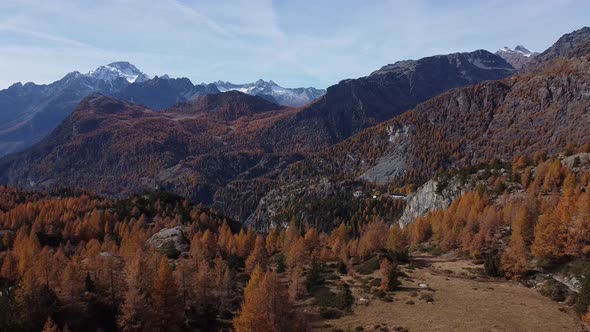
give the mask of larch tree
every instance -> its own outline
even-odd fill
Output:
[[[305,290],[303,274],[303,269],[300,267],[296,267],[290,272],[288,292],[289,294],[289,298],[293,301],[297,300],[305,294]]]
[[[67,264],[61,276],[60,285],[60,298],[65,305],[76,307],[79,303],[81,299],[82,295],[84,291],[84,286],[83,277],[81,274],[80,265],[77,257],[73,257]]]
[[[165,256],[160,259],[158,270],[151,294],[151,313],[153,321],[153,325],[160,331],[164,331],[178,327],[181,316],[180,300],[176,283],[173,276],[172,271]]]
[[[573,241],[578,248],[577,250],[580,257],[586,257],[590,252],[590,185],[583,194],[581,194],[576,204],[576,208],[577,212],[574,225],[575,233]]]
[[[298,225],[297,220],[295,216],[293,216],[285,232],[285,235],[283,241],[282,247],[284,251],[288,252],[293,244],[301,237],[300,232]]]
[[[523,237],[518,233],[512,233],[511,240],[509,246],[503,254],[501,258],[501,265],[503,270],[507,276],[512,277],[517,277],[527,271],[529,266],[528,259],[528,252]]]
[[[245,271],[250,274],[258,264],[262,269],[266,269],[267,262],[268,256],[264,239],[262,235],[257,235],[254,247],[252,251],[246,260],[245,265]]]
[[[233,321],[233,325],[237,332],[252,331],[266,332],[277,331],[295,331],[301,327],[294,323],[294,313],[285,288],[281,283],[275,271],[267,271],[258,285],[247,294],[245,294],[240,314]]]
[[[540,217],[535,229],[534,235],[534,240],[531,247],[531,251],[532,255],[538,258],[548,260],[552,260],[556,259],[563,254],[563,248],[560,244],[560,221],[559,214],[556,209],[547,212]]]
[[[60,332],[60,330],[51,317],[48,317],[43,327],[43,332]]]
[[[16,256],[13,251],[9,251],[5,254],[0,271],[0,277],[10,282],[15,282],[19,276],[18,271],[18,264]]]
[[[301,237],[294,241],[294,243],[289,247],[283,247],[285,248],[289,248],[286,259],[287,266],[290,270],[298,266],[303,266],[306,259],[305,252],[305,239]]]
[[[380,264],[381,284],[381,289],[386,292],[395,290],[400,284],[398,280],[397,266],[392,263],[388,258],[384,258]]]
[[[140,331],[144,330],[144,323],[147,319],[146,315],[147,311],[146,293],[149,288],[148,284],[144,281],[149,278],[142,278],[146,270],[141,252],[137,252],[137,254],[126,267],[125,272],[127,289],[123,296],[123,302],[120,308],[120,313],[117,322],[120,329],[126,331]]]
[[[279,249],[278,241],[279,239],[279,235],[276,228],[274,227],[270,229],[270,230],[266,237],[265,242],[267,252],[271,255],[278,251]]]
[[[210,258],[215,256],[217,248],[217,240],[215,239],[215,235],[209,230],[207,229],[203,234],[203,235],[201,239],[202,247],[205,252],[205,256]]]

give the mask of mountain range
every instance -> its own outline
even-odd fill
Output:
[[[106,80],[76,73],[68,79],[76,86],[91,82],[104,90],[88,92],[71,114],[63,110],[65,120],[46,137],[32,147],[0,159],[0,183],[39,191],[64,186],[90,188],[100,193],[117,196],[159,188],[185,195],[195,201],[213,205],[234,219],[264,230],[273,223],[284,223],[291,202],[328,198],[338,192],[351,193],[359,185],[399,187],[423,182],[439,171],[496,159],[510,160],[520,154],[529,155],[540,150],[551,152],[563,150],[567,144],[584,142],[590,129],[586,111],[590,106],[590,66],[590,29],[584,28],[562,37],[551,47],[517,70],[501,56],[484,50],[435,56],[389,64],[361,78],[344,80],[328,88],[324,95],[299,107],[279,105],[277,98],[266,92],[281,90],[272,82],[257,81],[258,87],[218,82],[214,84],[195,86],[186,79],[155,78],[146,80],[138,72],[121,70],[126,76]],[[301,219],[313,218],[312,205],[305,204],[296,212]],[[36,85],[9,87],[23,94]],[[160,92],[167,96],[166,103],[152,97]],[[68,99],[74,108],[74,97]]]
[[[487,51],[479,50],[474,52],[443,55],[388,65],[362,78],[343,81],[329,88],[324,96],[303,107],[293,108],[278,105],[258,96],[252,96],[236,91],[204,95],[159,112],[102,94],[95,94],[84,99],[73,113],[55,130],[38,144],[22,152],[11,155],[0,161],[1,182],[33,189],[72,186],[91,187],[102,193],[116,195],[152,189],[158,187],[181,193],[189,193],[192,199],[206,203],[213,201],[217,191],[235,181],[247,181],[265,176],[273,177],[288,165],[325,148],[377,123],[391,118],[444,91],[492,79],[504,78],[515,70],[501,58]],[[154,79],[125,86],[121,91],[129,91],[131,87],[159,82],[163,85],[166,78]],[[132,99],[128,93],[124,99]]]
[[[281,87],[271,80],[267,82],[261,79],[253,83],[239,84],[234,84],[229,82],[219,81],[214,83],[217,88],[220,92],[233,91],[239,91],[251,95],[259,96],[281,105],[298,107],[307,104],[327,93],[325,89],[317,89],[312,87],[304,88],[297,88],[291,89]]]
[[[93,93],[98,93],[140,104],[155,110],[161,110],[172,106],[177,103],[189,101],[203,95],[231,90],[240,90],[251,95],[260,95],[276,103],[291,106],[298,106],[308,103],[322,95],[326,91],[313,88],[298,88],[294,89],[284,88],[271,81],[267,82],[260,80],[254,83],[239,85],[235,85],[228,82],[212,84],[193,84],[188,78],[171,78],[167,75],[151,78],[128,62],[115,62],[100,67],[85,74],[73,72],[53,83],[46,85],[39,85],[32,83],[17,83],[0,92],[0,152],[0,156],[21,150],[39,141],[48,134],[72,112],[83,98]]]

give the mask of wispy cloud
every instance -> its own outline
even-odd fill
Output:
[[[167,3],[171,5],[171,7],[175,9],[180,13],[205,25],[212,31],[226,37],[230,37],[233,35],[224,28],[218,24],[212,19],[204,15],[197,11],[193,8],[181,3],[176,0],[167,0]]]
[[[482,48],[493,50],[503,46],[521,43],[534,50],[543,50],[561,35],[586,24],[590,2],[583,0],[492,0],[484,2],[464,0],[439,1],[427,0],[406,1],[398,0],[375,0],[359,2],[352,0],[299,1],[245,0],[153,0],[101,0],[1,0],[0,8],[0,88],[17,81],[50,82],[73,70],[87,71],[110,61],[129,60],[149,74],[185,76],[196,82],[223,80],[245,82],[260,78],[271,79],[288,86],[327,86],[345,78],[363,76],[385,64],[408,58],[416,58],[433,54]]]

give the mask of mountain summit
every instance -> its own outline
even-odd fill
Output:
[[[101,66],[94,70],[93,70],[86,74],[86,76],[102,80],[111,81],[115,80],[119,78],[123,78],[129,82],[129,83],[142,82],[146,81],[150,79],[146,74],[142,72],[136,67],[132,64],[124,61],[114,62],[107,65]]]
[[[326,93],[326,89],[317,89],[312,87],[304,88],[285,88],[280,86],[271,80],[267,81],[260,79],[254,83],[236,84],[224,81],[218,81],[214,83],[221,92],[230,91],[234,90],[251,95],[259,96],[281,105],[298,107],[307,104],[316,99],[322,96]]]
[[[525,47],[521,45],[516,45],[515,49],[505,46],[497,51],[496,54],[501,57],[509,63],[516,69],[520,69],[531,61],[534,57],[538,55],[539,53],[531,51]]]
[[[526,57],[534,56],[537,53],[531,51],[525,47],[521,45],[517,45],[514,50],[513,50],[507,46],[505,46],[497,52],[512,53],[520,54]]]

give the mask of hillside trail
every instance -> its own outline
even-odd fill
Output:
[[[382,331],[385,326],[389,332],[401,327],[412,331],[488,331],[492,332],[507,331],[513,332],[526,331],[572,332],[579,331],[589,331],[570,309],[541,295],[535,290],[524,286],[516,282],[499,279],[489,279],[481,276],[482,265],[477,265],[469,260],[423,254],[416,254],[411,257],[411,263],[401,269],[409,276],[402,279],[402,284],[399,290],[395,292],[394,301],[390,303],[373,299],[369,305],[355,307],[352,314],[339,319],[326,321],[331,325],[330,329],[353,330],[359,326],[363,327],[365,331]],[[433,298],[432,303],[428,303],[429,294]]]

